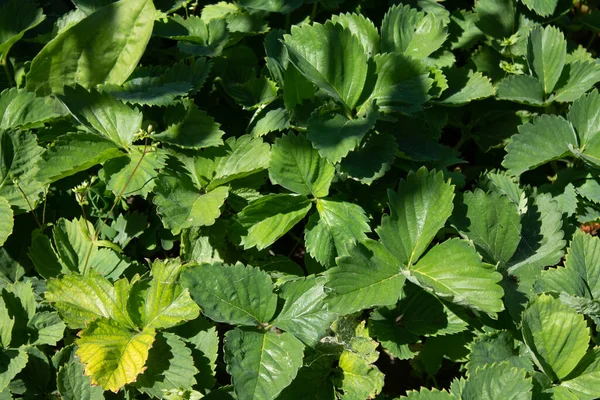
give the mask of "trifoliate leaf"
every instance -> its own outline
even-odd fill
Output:
[[[145,371],[136,378],[135,385],[140,391],[155,398],[161,398],[168,390],[191,390],[196,381],[194,377],[198,372],[194,365],[194,361],[192,357],[192,352],[177,335],[170,333],[162,333],[157,335],[156,339],[149,352]]]
[[[516,6],[514,1],[510,0],[480,0],[475,5],[474,9],[477,19],[476,26],[483,32],[488,35],[500,40],[511,36],[516,30],[515,16],[516,14]]]
[[[195,105],[191,104],[186,108],[180,107],[171,108],[172,113],[168,115],[167,120],[172,121],[167,130],[160,133],[151,135],[151,138],[169,144],[183,148],[194,149],[222,145],[223,142],[221,138],[224,133],[220,128],[220,124],[216,123],[207,113],[197,108]]]
[[[356,36],[359,38],[363,46],[368,57],[371,57],[378,53],[379,53],[380,41],[379,33],[373,22],[366,17],[360,14],[350,13],[332,15],[331,21],[335,24],[338,24],[351,31]]]
[[[8,201],[4,197],[0,197],[0,246],[2,246],[6,240],[11,234],[13,230],[14,222],[13,216],[13,212]]]
[[[145,198],[154,188],[156,179],[158,175],[158,170],[162,169],[166,158],[164,153],[159,149],[155,150],[149,149],[144,146],[140,148],[132,147],[128,155],[111,159],[105,162],[104,169],[106,176],[107,189],[111,190],[116,195],[128,196],[139,195]]]
[[[473,192],[465,192],[463,200],[463,206],[458,208],[453,218],[460,232],[474,243],[486,262],[493,264],[499,263],[506,264],[514,254],[521,240],[521,230],[520,215],[517,209],[508,197],[495,194],[487,194],[480,189]]]
[[[237,398],[241,400],[260,399],[273,399],[287,386],[292,382],[302,364],[304,345],[290,333],[258,332],[236,328],[226,333],[224,346],[225,360],[227,367],[227,371],[231,374]]]
[[[558,85],[555,89],[555,93],[549,100],[563,102],[574,101],[595,85],[600,79],[600,65],[595,61],[576,61],[565,65],[561,78],[557,84]],[[564,79],[567,81],[561,84]]]
[[[447,36],[447,30],[445,22],[432,13],[424,13],[412,8],[408,5],[403,6],[397,5],[391,7],[387,12],[382,22],[381,32],[382,42],[382,51],[388,53],[400,53],[417,59],[421,59],[428,56],[441,47]]]
[[[213,264],[203,264],[190,267],[183,272],[181,280],[184,287],[189,288],[192,297],[200,306],[204,314],[215,321],[239,325],[255,326],[261,323],[269,322],[275,313],[277,302],[277,297],[273,292],[273,287],[271,279],[267,274],[259,269],[240,264],[232,265],[223,265],[219,263]]]
[[[0,93],[0,129],[28,128],[41,126],[45,123],[57,118],[63,117],[67,112],[63,105],[57,99],[50,97],[37,97],[33,94],[23,89],[11,88]]]
[[[79,84],[86,88],[91,88],[98,84],[106,83],[120,85],[128,78],[144,52],[152,32],[155,14],[155,9],[152,1],[144,0],[115,2],[97,11],[61,33],[44,47],[33,60],[27,78],[27,90],[46,95],[52,93],[62,93],[65,85]]]
[[[445,74],[448,80],[448,84],[449,88],[444,92],[438,101],[443,105],[454,106],[460,106],[475,100],[483,99],[494,95],[495,91],[490,79],[486,77],[480,72],[474,72],[464,69],[454,69],[449,71]]]
[[[338,256],[346,254],[346,245],[351,242],[360,242],[368,237],[364,234],[371,230],[368,224],[369,220],[364,211],[360,206],[351,203],[339,201],[318,199],[317,204],[317,213],[311,216],[305,232],[305,245],[310,254],[319,262],[327,267],[335,265],[334,259]]]
[[[103,388],[96,386],[92,386],[90,378],[84,374],[84,367],[76,358],[74,360],[60,368],[57,375],[57,386],[62,399],[69,400],[104,400]]]
[[[526,123],[518,127],[519,134],[512,137],[510,143],[506,148],[507,154],[503,162],[503,166],[508,169],[509,173],[517,176],[528,170],[533,169],[545,163],[562,157],[569,152],[569,145],[577,147],[577,138],[574,129],[568,121],[561,117],[553,115],[543,115],[533,120],[531,123]]]
[[[229,186],[222,186],[208,192],[204,192],[196,188],[189,177],[169,171],[165,171],[158,176],[156,183],[154,202],[165,227],[177,232],[183,229],[198,226],[211,226],[221,214],[220,208],[224,203],[229,193]]]
[[[326,286],[330,289],[327,300],[331,310],[343,315],[376,306],[393,305],[398,301],[405,279],[401,271],[401,264],[381,243],[368,239],[362,243],[354,245],[347,250],[347,254],[337,259],[337,266],[326,271],[327,280]]]
[[[334,99],[342,103],[348,110],[352,110],[356,105],[362,92],[366,80],[368,68],[367,63],[367,55],[359,39],[341,25],[329,22],[324,25],[316,23],[302,26],[292,26],[291,35],[284,35],[284,42],[288,50],[290,61],[306,78],[323,90]]]
[[[123,153],[115,143],[110,140],[95,134],[80,132],[78,133],[70,133],[60,136],[57,140],[50,144],[41,157],[37,164],[38,168],[36,176],[37,180],[46,184],[51,183],[72,175],[78,172],[86,170],[96,165],[116,157],[122,156]]]
[[[480,257],[475,250],[468,242],[458,239],[450,239],[432,248],[411,268],[407,272],[409,279],[411,275],[418,284],[433,291],[438,296],[446,298],[455,303],[493,314],[502,311],[504,307],[501,299],[504,293],[498,283],[503,278],[492,266],[482,263]]]
[[[545,17],[547,17],[553,14],[555,10],[559,0],[521,0],[525,6],[539,15]]]
[[[4,390],[20,371],[26,366],[28,359],[28,355],[25,346],[22,346],[17,349],[4,349],[0,350],[0,390]]]
[[[306,345],[313,346],[328,332],[331,324],[337,315],[328,310],[327,304],[324,300],[326,296],[324,289],[325,279],[322,277],[317,278],[313,276],[287,282],[281,288],[280,297],[285,300],[283,307],[277,317],[273,322],[274,326],[287,332],[291,333],[296,337],[303,341]]]
[[[343,174],[364,184],[370,185],[376,180],[384,176],[394,162],[398,147],[397,142],[393,135],[382,133],[370,135],[361,147],[353,152],[343,159],[340,165],[340,169]]]
[[[558,29],[552,26],[548,26],[545,28],[538,26],[530,31],[527,42],[527,61],[530,69],[541,84],[545,94],[551,94],[559,79],[565,63],[566,49],[566,41],[562,32]]]
[[[43,191],[43,185],[34,178],[38,170],[36,164],[39,159],[43,149],[37,145],[35,135],[29,132],[23,131],[21,132],[0,130],[0,157],[2,161],[0,164],[0,196],[3,197],[10,203],[15,214],[31,211],[30,208],[36,206]]]
[[[272,182],[280,185],[291,191],[305,195],[312,194],[315,198],[324,197],[328,195],[330,185],[334,175],[334,167],[326,160],[321,158],[319,154],[301,134],[297,136],[291,133],[276,140],[271,152],[271,158],[269,168],[269,175]]]
[[[377,116],[377,108],[372,105],[368,108],[366,116],[351,119],[339,113],[321,108],[316,110],[311,116],[307,124],[307,138],[311,141],[313,146],[318,150],[320,155],[332,163],[338,163],[350,152],[359,146],[364,136],[374,127]]]
[[[553,380],[565,378],[576,366],[586,352],[590,338],[589,330],[583,316],[578,314],[571,308],[562,304],[559,300],[547,295],[540,295],[531,302],[523,314],[523,335],[525,342],[534,355],[536,364]]]
[[[451,184],[446,182],[442,173],[434,171],[429,172],[426,168],[421,168],[416,172],[410,172],[406,179],[401,181],[396,192],[388,191],[390,215],[383,215],[380,227],[376,229],[384,246],[397,258],[400,263],[409,267],[416,263],[451,214],[453,207],[454,188]]]
[[[573,378],[562,382],[560,386],[568,389],[573,394],[575,394],[577,399],[591,400],[597,398],[600,394],[600,349],[597,347],[592,349],[584,356],[571,375]]]
[[[303,219],[312,207],[312,204],[306,196],[286,194],[271,194],[253,201],[235,216],[234,227],[241,238],[241,245],[246,249],[254,247],[261,250],[269,246],[295,226],[299,222]]]
[[[544,104],[544,94],[543,89],[539,81],[534,77],[526,75],[512,75],[500,81],[496,88],[498,99],[511,101],[523,104],[536,105],[540,106]]]
[[[104,389],[116,392],[126,384],[134,382],[140,373],[144,371],[149,351],[155,339],[155,331],[151,327],[138,332],[130,330],[113,320],[100,319],[91,322],[76,341],[79,348],[76,353],[84,365],[85,374],[91,378],[92,385],[99,385]]]
[[[495,400],[507,399],[524,400],[531,399],[531,392],[533,388],[532,378],[527,376],[527,371],[512,366],[506,362],[483,366],[477,369],[469,376],[465,383],[459,398],[466,400],[486,399]]]

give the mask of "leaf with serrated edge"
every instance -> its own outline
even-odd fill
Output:
[[[568,378],[572,378],[563,381],[561,384],[562,387],[568,388],[570,392],[576,395],[577,399],[584,400],[592,400],[597,399],[600,395],[600,348],[595,347],[586,354]]]
[[[0,246],[2,246],[6,240],[11,234],[13,230],[14,222],[13,216],[13,212],[8,201],[4,197],[0,197]]]
[[[544,94],[543,89],[540,83],[536,78],[526,75],[512,75],[502,80],[498,83],[496,88],[498,99],[511,101],[523,104],[536,105],[540,106],[544,104]]]
[[[105,162],[104,167],[105,177],[107,188],[115,194],[127,197],[137,195],[145,197],[155,188],[155,181],[158,175],[158,170],[162,169],[166,158],[164,153],[159,149],[152,151],[145,148],[130,148],[128,155],[111,159]]]
[[[367,55],[371,57],[379,52],[380,42],[379,32],[371,20],[361,14],[349,13],[332,15],[331,20],[334,24],[342,25],[345,28],[350,30],[353,34],[359,38],[364,48]]]
[[[469,400],[488,399],[498,399],[527,400],[531,399],[531,392],[533,388],[532,378],[527,376],[527,371],[511,366],[508,362],[503,362],[481,367],[472,372],[466,382],[459,399]]]
[[[151,135],[152,139],[183,148],[188,149],[197,149],[214,146],[218,146],[223,144],[222,137],[224,133],[220,128],[220,124],[216,123],[205,111],[199,109],[193,104],[188,106],[184,116],[171,125],[164,131],[160,133]]]
[[[563,34],[559,29],[549,25],[545,29],[539,26],[532,29],[529,34],[527,41],[527,61],[530,69],[534,75],[540,82],[545,93],[550,94],[553,90],[559,79],[565,63],[566,49],[566,41]]]
[[[43,126],[43,123],[62,117],[67,114],[67,111],[60,101],[51,97],[37,97],[33,94],[23,89],[11,88],[0,92],[0,129],[7,129],[21,127],[32,127]]]
[[[553,14],[555,10],[559,0],[520,0],[525,6],[539,15],[543,17],[547,17]]]
[[[21,370],[26,366],[28,359],[28,355],[24,346],[22,346],[17,349],[4,349],[0,350],[0,391],[3,391]]]
[[[76,358],[73,361],[60,368],[57,375],[57,387],[62,399],[67,400],[104,400],[104,390],[99,386],[92,386],[90,378],[84,375],[84,367]]]
[[[565,83],[561,85],[563,78],[558,82],[559,86],[555,88],[555,94],[549,99],[550,101],[567,102],[574,101],[591,88],[600,80],[600,65],[595,61],[587,60],[589,61],[575,61],[566,65],[563,71],[563,75],[568,74]]]

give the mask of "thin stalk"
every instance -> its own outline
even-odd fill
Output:
[[[0,62],[2,65],[4,70],[10,87],[16,86],[16,83],[11,75],[10,71],[8,67],[7,60],[6,58],[2,58],[0,61]]]
[[[42,215],[42,224],[45,224],[46,217],[47,201],[47,197],[49,189],[49,187],[46,187],[45,190],[44,197],[44,201]]]
[[[310,17],[311,22],[314,22],[317,15],[319,2],[317,1],[315,1],[315,3],[313,5]]]
[[[17,181],[16,180],[12,183],[14,183],[23,197],[27,203],[30,210],[39,228],[42,229],[43,224],[41,224],[36,212],[35,211],[26,194],[22,189]]]

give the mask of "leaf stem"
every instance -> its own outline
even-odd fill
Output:
[[[42,224],[41,224],[36,212],[35,211],[26,194],[20,186],[17,180],[13,180],[13,184],[17,187],[19,191],[27,203],[30,210],[39,228],[42,229]]]
[[[314,22],[317,15],[319,2],[317,1],[315,1],[315,3],[313,5],[310,17],[311,22]]]
[[[16,86],[16,83],[11,75],[10,71],[8,67],[7,60],[4,56],[0,61],[0,62],[2,65],[4,70],[10,87]]]

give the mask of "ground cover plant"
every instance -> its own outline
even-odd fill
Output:
[[[240,0],[233,2],[173,0],[0,0],[0,271],[0,400],[15,398],[87,400],[110,399],[466,399],[600,399],[600,238],[600,97],[596,39],[600,29],[597,1],[545,0],[412,1],[364,0]]]

